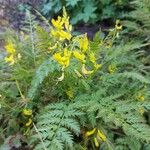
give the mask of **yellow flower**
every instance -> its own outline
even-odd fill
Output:
[[[73,54],[75,58],[83,62],[85,62],[85,55],[78,52],[79,51],[74,51]]]
[[[15,63],[14,56],[12,55],[8,56],[10,57],[5,57],[5,61],[11,65],[13,65]]]
[[[60,40],[66,40],[64,39],[70,40],[72,36],[71,34],[62,30],[60,31],[58,31],[59,36]]]
[[[94,139],[94,143],[96,147],[99,147],[100,145],[96,137]]]
[[[64,23],[63,19],[59,16],[58,16],[57,20],[52,19],[52,21],[51,22],[54,27],[58,30],[62,30],[63,28],[63,23]]]
[[[72,36],[70,32],[71,32],[72,28],[72,27],[69,23],[69,17],[68,17],[66,12],[64,8],[63,13],[63,17],[58,16],[57,20],[52,19],[52,21],[51,21],[53,26],[54,26],[55,29],[52,29],[51,32],[52,36],[56,37],[57,38],[61,41],[66,40],[64,39],[70,40]]]
[[[115,28],[118,30],[122,30],[122,25],[120,21],[121,20],[116,20],[116,23]]]
[[[13,44],[11,40],[10,39],[5,47],[6,51],[10,54],[14,54],[16,51]]]
[[[87,34],[85,34],[83,38],[79,39],[80,49],[84,52],[86,52],[87,51],[89,42],[88,41]]]
[[[108,68],[109,73],[111,74],[115,72],[117,70],[116,65],[109,65]]]
[[[64,49],[64,56],[62,56],[60,52],[54,54],[53,57],[56,61],[64,67],[68,67],[70,63],[70,60],[71,52],[66,49]]]
[[[88,137],[94,134],[96,130],[96,128],[92,129],[91,131],[87,131],[85,135],[87,137]]]
[[[140,101],[144,101],[145,99],[144,95],[138,94],[140,95],[136,98]]]
[[[99,138],[100,138],[105,142],[107,138],[106,137],[100,130],[98,130],[98,134]]]
[[[66,93],[69,99],[72,99],[74,97],[74,93],[72,89],[70,89],[66,91]]]
[[[26,127],[30,126],[32,123],[32,119],[30,117],[28,121],[25,125]]]
[[[27,116],[31,116],[32,114],[32,110],[30,109],[25,108],[24,110],[23,108],[23,114]]]
[[[52,36],[56,37],[57,38],[61,41],[66,40],[64,39],[70,40],[72,36],[71,33],[63,31],[64,30],[57,31],[56,29],[56,31],[52,29],[51,32]]]
[[[83,64],[82,67],[82,72],[84,75],[88,75],[93,73],[93,69],[92,71],[88,71],[85,67],[85,64]]]

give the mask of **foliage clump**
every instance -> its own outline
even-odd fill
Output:
[[[42,16],[48,27],[49,31],[39,25],[34,16],[27,10],[26,17],[25,26],[20,33],[10,33],[5,35],[6,40],[6,44],[5,48],[7,53],[0,66],[3,70],[0,72],[1,80],[0,90],[1,94],[1,110],[2,114],[0,119],[4,120],[0,127],[8,132],[6,134],[3,130],[2,136],[4,140],[6,136],[20,132],[25,135],[26,139],[31,146],[38,150],[45,149],[65,150],[74,149],[94,149],[98,148],[123,150],[122,149],[140,150],[144,143],[150,143],[150,128],[146,116],[150,108],[149,97],[150,99],[150,82],[148,68],[142,62],[141,60],[144,56],[140,48],[146,45],[139,42],[132,41],[127,43],[120,39],[120,32],[123,26],[118,19],[114,28],[110,30],[105,38],[100,31],[95,34],[94,38],[90,41],[86,34],[76,36],[72,34],[72,26],[69,22],[69,18],[64,8],[63,15],[51,21],[52,25]]]

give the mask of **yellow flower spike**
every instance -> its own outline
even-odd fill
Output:
[[[79,39],[80,49],[84,52],[86,52],[88,48],[89,42],[88,41],[87,34],[85,34],[83,38]]]
[[[116,20],[115,28],[118,30],[122,30],[122,25],[120,20]]]
[[[96,147],[99,147],[100,145],[96,137],[94,139],[94,143]]]
[[[85,55],[78,52],[79,51],[74,51],[73,53],[74,57],[80,61],[85,63]]]
[[[88,75],[93,73],[93,69],[92,71],[88,71],[85,67],[85,64],[82,65],[82,70],[81,70],[83,74],[84,75]]]
[[[58,78],[58,82],[59,80],[60,82],[64,80],[64,73],[63,71],[61,77]]]
[[[63,28],[63,21],[61,17],[59,15],[57,19],[57,20],[52,19],[52,21],[51,22],[54,27],[58,30],[62,30]]]
[[[9,65],[14,65],[15,62],[14,57],[13,55],[8,56],[10,57],[5,57],[5,60],[8,64],[9,62]]]
[[[91,131],[87,131],[85,135],[87,137],[88,137],[94,134],[96,130],[96,128],[92,129]]]
[[[30,117],[28,121],[25,125],[26,127],[30,126],[32,123],[32,119]]]
[[[22,113],[24,114],[22,115],[31,116],[32,114],[32,110],[30,109],[25,108],[26,109],[23,109]]]
[[[100,138],[105,142],[107,138],[106,137],[100,130],[98,130],[98,134],[99,138]]]
[[[7,52],[7,53],[12,54],[14,54],[16,51],[13,44],[11,40],[9,40],[7,44],[6,46],[5,44],[5,48]]]

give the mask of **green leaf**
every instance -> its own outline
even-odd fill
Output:
[[[72,6],[72,7],[76,6],[79,1],[82,1],[80,0],[66,0],[66,6]]]

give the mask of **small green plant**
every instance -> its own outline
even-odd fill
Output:
[[[115,149],[120,150],[125,149],[136,150],[140,150],[143,145],[150,142],[150,128],[145,117],[150,108],[149,97],[150,99],[150,87],[149,70],[144,65],[141,60],[144,56],[140,48],[146,45],[139,42],[131,42],[125,43],[119,38],[122,25],[118,19],[116,22],[115,28],[111,29],[107,36],[102,37],[100,30],[90,42],[86,34],[75,36],[72,35],[72,26],[69,22],[69,18],[64,8],[63,15],[51,20],[52,25],[49,25],[48,21],[42,16],[48,28],[41,27],[35,20],[35,17],[27,10],[25,24],[20,33],[8,32],[4,35],[6,43],[5,48],[7,53],[0,65],[1,69],[0,76],[1,76],[0,85],[1,98],[0,102],[1,106],[1,118],[2,123],[0,126],[2,130],[1,136],[4,141],[6,138],[19,132],[24,135],[28,144],[32,149],[39,150],[47,150],[52,149],[56,150],[85,149],[96,149],[100,148],[107,149]]]

